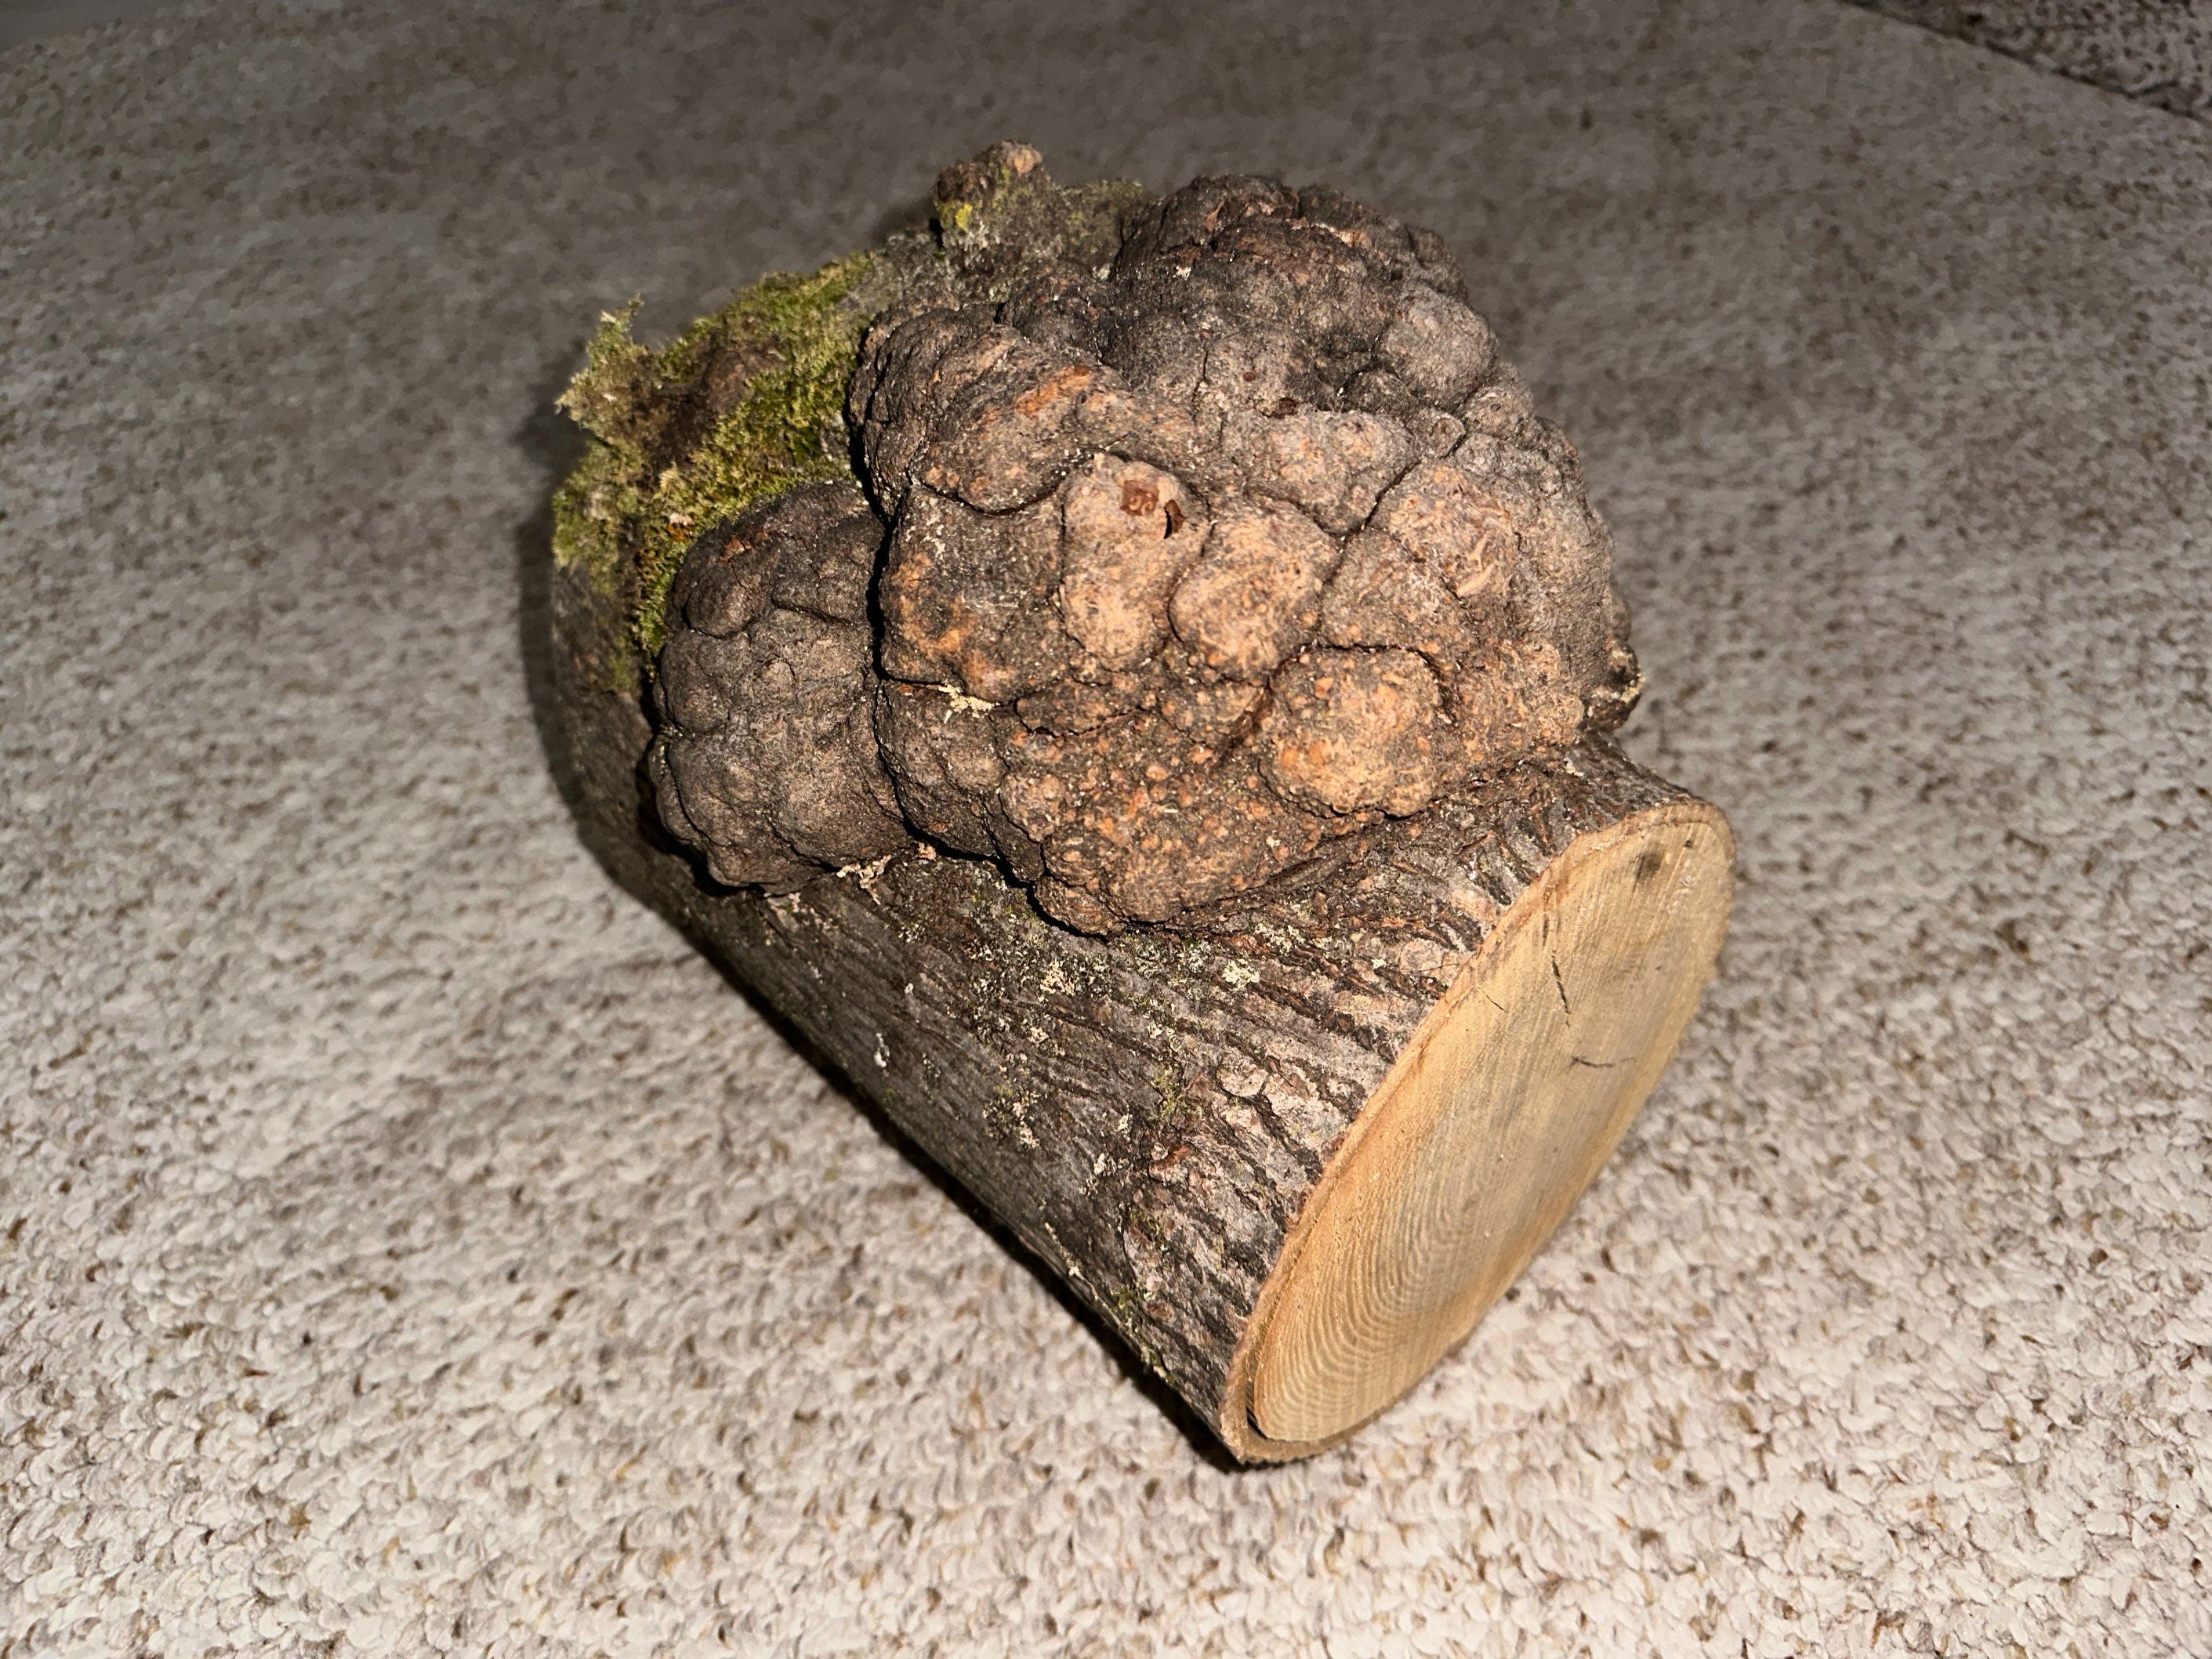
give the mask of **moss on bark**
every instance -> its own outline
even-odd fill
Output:
[[[853,479],[842,405],[862,335],[873,312],[858,293],[879,256],[861,252],[807,275],[777,273],[762,278],[658,350],[637,343],[631,331],[639,301],[605,315],[586,347],[585,365],[558,404],[592,435],[591,449],[555,495],[554,552],[562,566],[580,565],[604,594],[627,593],[635,672],[664,643],[665,596],[684,550],[702,530],[800,484]]]
[[[1146,198],[1141,185],[1119,179],[1058,187],[1042,172],[1034,149],[1006,143],[946,170],[938,181],[932,224],[805,273],[767,275],[659,349],[641,343],[631,331],[641,300],[604,315],[586,348],[586,362],[558,403],[592,437],[590,449],[554,496],[554,553],[562,568],[580,567],[598,592],[624,611],[629,639],[611,663],[609,690],[634,690],[642,684],[667,635],[664,612],[676,569],[688,547],[705,531],[803,484],[855,480],[844,403],[867,325],[890,307],[925,295],[949,300],[1000,291],[1024,269],[1051,259],[1090,268],[1112,258],[1122,216]]]

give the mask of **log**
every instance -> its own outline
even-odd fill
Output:
[[[1158,200],[1123,185],[1062,190],[1018,145],[947,171],[933,230],[807,278],[773,278],[658,354],[611,318],[567,402],[600,441],[560,499],[551,613],[556,759],[588,844],[621,881],[727,966],[1065,1281],[1244,1461],[1295,1459],[1340,1441],[1397,1399],[1466,1334],[1538,1249],[1608,1156],[1670,1057],[1719,951],[1734,853],[1723,814],[1629,762],[1609,737],[1638,686],[1604,540],[1567,447],[1500,364],[1442,246],[1330,192],[1212,179]]]

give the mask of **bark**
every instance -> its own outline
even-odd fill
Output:
[[[1074,1289],[1240,1455],[1264,1457],[1310,1449],[1261,1444],[1231,1391],[1232,1365],[1262,1289],[1304,1203],[1335,1148],[1427,1012],[1504,912],[1570,841],[1639,811],[1690,799],[1595,735],[1466,789],[1414,818],[1388,821],[1335,843],[1324,860],[1235,906],[1176,927],[1099,938],[1054,923],[992,862],[912,846],[873,865],[822,874],[781,895],[714,885],[661,830],[642,776],[653,726],[637,696],[592,689],[601,600],[576,574],[556,576],[554,617],[559,735],[586,841],[625,886],[684,929],[773,1006]]]
[[[1484,1086],[1408,1048],[1506,914],[1571,842],[1688,798],[1627,762],[1609,739],[1641,686],[1600,522],[1570,442],[1532,409],[1440,241],[1329,191],[1242,178],[1202,179],[1157,200],[1130,185],[1054,185],[1031,150],[1000,144],[940,179],[936,226],[802,278],[768,278],[658,353],[609,320],[567,401],[600,440],[561,496],[553,620],[562,743],[591,843],[628,887],[691,932],[1062,1276],[1242,1456],[1295,1456],[1322,1443],[1268,1442],[1248,1409],[1255,1327],[1310,1203],[1333,1218],[1331,1161],[1401,1059],[1426,1103],[1480,1127]],[[1567,1203],[1626,1118],[1616,1113],[1568,1145],[1589,1102],[1534,1069],[1503,1085],[1499,1139],[1406,1183],[1388,1166],[1351,1188],[1439,1195],[1313,1262],[1381,1263],[1375,1298],[1313,1335],[1314,1398],[1364,1403],[1464,1322],[1413,1319],[1379,1360],[1358,1343],[1445,1284],[1401,1274],[1443,1258],[1424,1243],[1494,1237],[1454,1208],[1468,1186]],[[1568,1050],[1548,1034],[1557,955],[1535,1005],[1492,999],[1479,1053]],[[1698,962],[1638,944],[1629,967],[1693,992],[1726,904],[1720,896]],[[1504,1159],[1546,1120],[1564,1137],[1507,1181]],[[1589,937],[1642,939],[1585,891]],[[1656,902],[1666,854],[1625,878]],[[1527,908],[1547,930],[1563,878]],[[1680,1020],[1644,1046],[1653,1074]]]

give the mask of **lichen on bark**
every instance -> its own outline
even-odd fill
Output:
[[[1025,146],[1001,144],[940,176],[933,224],[805,277],[769,277],[657,353],[631,338],[627,312],[605,323],[565,403],[599,441],[559,500],[560,552],[629,594],[635,664],[651,665],[657,732],[648,764],[661,817],[722,884],[783,888],[921,840],[999,863],[1054,921],[1092,933],[1188,921],[1291,875],[1356,831],[1423,813],[1480,780],[1624,720],[1640,685],[1602,524],[1589,508],[1572,445],[1531,408],[1441,240],[1324,188],[1207,178],[1158,199],[1127,183],[1058,187]]]

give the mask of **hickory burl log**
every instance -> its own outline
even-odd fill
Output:
[[[1732,853],[1723,816],[1628,762],[1608,738],[1640,688],[1603,526],[1589,507],[1572,447],[1531,410],[1441,244],[1329,191],[1214,178],[1158,199],[1124,184],[1057,187],[1025,148],[1002,144],[943,176],[933,224],[805,277],[769,277],[656,352],[610,317],[564,402],[596,441],[556,501],[554,657],[562,743],[586,834],[618,877],[734,969],[1072,1285],[1247,1460],[1301,1456],[1340,1438],[1400,1395],[1474,1325],[1595,1174],[1669,1057],[1719,947]]]

